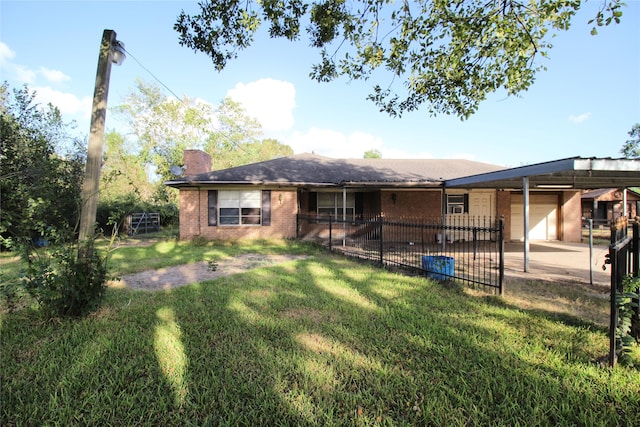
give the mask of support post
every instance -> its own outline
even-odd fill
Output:
[[[99,53],[94,92],[86,166],[81,197],[81,208],[79,230],[79,258],[88,255],[86,250],[92,250],[86,246],[93,241],[98,200],[98,195],[104,140],[104,134],[107,104],[112,58],[112,47],[116,40],[116,33],[112,30],[104,30]]]
[[[524,234],[524,272],[529,272],[529,254],[530,250],[529,239],[529,179],[525,176],[523,179],[523,200]]]

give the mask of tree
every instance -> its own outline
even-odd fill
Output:
[[[273,139],[260,139],[263,135],[262,127],[256,119],[249,116],[242,105],[227,97],[221,103],[215,111],[217,125],[215,131],[210,133],[205,149],[212,157],[212,170],[218,170],[281,157],[293,154],[292,148]]]
[[[370,158],[374,159],[373,158],[377,159],[382,158],[382,154],[379,150],[375,149],[373,149],[365,151],[363,158],[367,159]]]
[[[205,151],[212,156],[212,168],[215,170],[228,168],[242,164],[251,163],[252,156],[251,152],[247,151],[247,146],[256,143],[262,135],[262,129],[260,123],[254,118],[248,116],[242,105],[227,97],[220,103],[215,112],[217,124],[215,129],[210,132],[205,147]]]
[[[140,157],[135,155],[128,146],[126,138],[122,135],[115,131],[110,131],[105,136],[105,144],[104,163],[101,178],[100,189],[101,199],[107,201],[135,194],[140,200],[150,200],[154,193],[154,189],[149,181]]]
[[[0,217],[0,246],[12,248],[17,244],[27,242],[36,237],[47,234],[50,229],[73,230],[78,220],[80,201],[80,185],[83,175],[84,153],[80,147],[80,142],[69,136],[73,124],[64,122],[58,109],[50,104],[46,106],[34,103],[36,92],[31,92],[27,86],[11,91],[6,83],[0,87],[0,196],[2,211]]]
[[[200,13],[193,15],[181,11],[174,26],[179,35],[180,44],[208,55],[219,71],[243,49],[249,46],[263,21],[268,25],[270,37],[282,37],[292,41],[301,39],[301,24],[308,22],[306,30],[310,45],[320,51],[319,62],[312,66],[310,77],[320,82],[333,80],[340,76],[354,79],[385,78],[387,83],[374,84],[369,98],[383,111],[393,116],[400,116],[403,112],[416,110],[425,104],[430,114],[454,114],[463,119],[472,115],[488,94],[500,90],[514,95],[527,90],[534,81],[536,73],[545,68],[534,61],[539,56],[547,56],[553,31],[568,29],[572,18],[581,6],[580,0],[429,0],[392,2],[383,0],[348,1],[344,0],[259,0],[253,1],[218,0],[198,2]],[[594,20],[593,35],[597,27],[620,21],[622,0],[604,0]],[[401,82],[404,88],[394,87],[394,82]]]
[[[628,133],[631,139],[626,141],[621,150],[621,153],[627,158],[640,158],[640,123],[636,123]]]
[[[136,163],[154,171],[159,177],[155,198],[162,200],[171,199],[162,181],[173,178],[170,170],[171,166],[182,164],[184,149],[203,149],[212,156],[212,169],[221,169],[292,154],[291,148],[274,140],[262,139],[262,127],[258,121],[248,115],[242,105],[226,97],[217,107],[204,103],[197,102],[186,97],[181,100],[167,97],[158,86],[148,84],[138,80],[136,87],[115,110],[126,118],[129,124],[134,138],[128,149],[116,155],[122,158],[127,150],[137,155],[141,157],[141,162]],[[124,147],[125,141],[119,141],[120,146]]]
[[[140,157],[143,165],[153,170],[154,174],[159,177],[158,184],[161,191],[163,187],[161,182],[172,177],[170,170],[171,166],[181,164],[184,149],[191,148],[201,148],[204,144],[212,124],[212,113],[210,104],[195,101],[185,96],[181,99],[168,98],[157,85],[149,84],[137,79],[135,88],[126,96],[123,104],[115,107],[114,111],[124,116],[128,122],[135,139],[133,151]]]

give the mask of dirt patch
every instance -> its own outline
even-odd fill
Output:
[[[120,280],[108,282],[110,287],[152,291],[172,289],[181,286],[215,279],[222,276],[230,275],[244,272],[255,268],[272,266],[283,262],[308,258],[307,256],[291,255],[242,254],[233,258],[210,261],[205,261],[189,264],[146,271],[123,276]]]

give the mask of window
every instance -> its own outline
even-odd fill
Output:
[[[321,193],[323,192],[317,194],[317,213],[320,215],[331,215],[342,218],[343,213],[343,193]],[[347,218],[353,219],[355,215],[355,193],[346,193],[346,202],[345,211]]]
[[[447,211],[446,209],[447,214],[459,214],[468,213],[468,194],[462,194],[458,195],[447,195]]]
[[[219,225],[223,226],[228,225],[270,225],[270,191],[266,190],[244,191],[236,190],[232,191],[220,190],[209,190],[209,198],[208,215],[209,219],[208,224],[212,226]]]

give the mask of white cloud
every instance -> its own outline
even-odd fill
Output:
[[[0,42],[0,62],[4,63],[5,61],[9,61],[15,57],[15,52],[9,48],[9,46],[2,42]]]
[[[3,75],[3,79],[15,80],[21,84],[33,84],[36,80],[36,73],[28,68],[14,63],[11,61],[15,58],[16,54],[13,50],[12,51],[6,43],[0,42],[0,69]]]
[[[35,70],[28,67],[12,62],[17,54],[4,43],[0,42],[0,66],[3,76],[14,84],[28,84],[30,92],[36,92],[35,102],[44,105],[46,105],[50,103],[58,108],[62,114],[64,121],[89,119],[91,114],[92,101],[91,97],[79,98],[74,94],[57,90],[47,84],[56,85],[71,80],[70,77],[61,71],[52,69],[42,66]],[[38,85],[40,80],[47,80],[43,85]]]
[[[31,85],[35,83],[37,77],[36,72],[26,67],[19,65],[9,64],[10,69],[15,79],[21,83]]]
[[[294,123],[294,118],[292,113],[295,106],[295,88],[293,84],[289,82],[270,79],[261,79],[247,84],[239,83],[232,89],[227,92],[227,95],[235,101],[241,103],[249,115],[257,119],[261,124],[265,132],[274,131],[281,131],[291,129]]]
[[[365,152],[372,149],[377,149],[382,151],[382,139],[363,132],[354,132],[347,136],[343,133],[327,129],[311,128],[305,133],[297,132],[283,142],[292,147],[295,153],[309,152],[313,152],[319,155],[335,158],[362,158]]]
[[[45,104],[50,103],[59,108],[64,118],[71,116],[80,116],[83,118],[89,118],[91,112],[92,100],[89,96],[81,99],[70,93],[66,93],[55,90],[49,87],[36,87],[32,89],[37,92],[36,99],[38,103]]]
[[[62,72],[58,70],[54,70],[44,67],[40,67],[39,72],[41,74],[45,77],[46,80],[52,83],[60,83],[71,80],[71,78]]]
[[[591,114],[591,112],[587,112],[582,114],[576,115],[572,115],[574,114],[569,115],[569,120],[574,123],[581,123],[585,121],[590,118]]]

